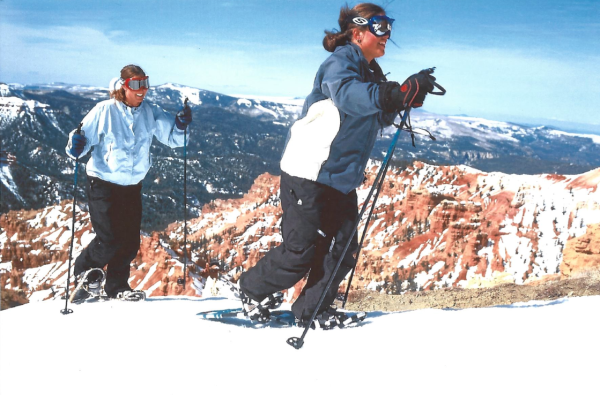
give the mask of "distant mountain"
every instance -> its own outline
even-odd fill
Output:
[[[295,105],[232,97],[208,91],[171,84],[165,84],[151,89],[146,99],[173,113],[180,110],[185,97],[189,97],[194,120],[188,131],[189,141],[187,152],[187,188],[190,216],[197,216],[202,205],[216,198],[240,196],[247,190],[258,175],[267,171],[277,173],[281,152],[289,126],[298,115],[300,107]],[[4,85],[0,86],[0,129],[2,133],[2,193],[1,212],[21,208],[42,208],[72,197],[74,163],[64,152],[68,134],[97,102],[108,98],[108,91],[104,89],[56,84],[39,86]],[[145,213],[143,221],[143,229],[161,229],[176,218],[183,218],[183,149],[171,149],[155,142],[151,150],[153,165],[144,183],[143,196]],[[85,202],[83,165],[78,189],[79,199]]]
[[[395,152],[395,158],[406,163],[416,160],[421,160],[432,164],[445,165],[463,164],[485,171],[497,171],[509,174],[579,174],[600,167],[600,134],[578,133],[563,131],[543,126],[534,127],[463,116],[445,116],[432,114],[422,111],[414,113],[412,125],[415,130],[428,130],[436,138],[435,142],[421,135],[416,135],[416,148],[412,146],[410,137],[407,132],[400,140]],[[382,157],[387,150],[393,129],[387,129],[383,139],[378,140],[375,153]]]
[[[279,174],[279,162],[288,129],[301,111],[301,101],[290,101],[232,97],[209,91],[175,84],[166,84],[151,88],[146,99],[173,113],[180,109],[185,97],[190,99],[194,120],[189,130],[187,194],[189,217],[198,216],[202,205],[218,198],[240,197],[248,190],[257,176],[263,173]],[[36,85],[0,84],[0,131],[2,135],[1,192],[0,212],[24,208],[39,209],[72,198],[74,162],[63,153],[68,134],[97,102],[108,98],[108,89],[56,83]],[[474,118],[436,115],[414,110],[412,117],[412,127],[427,129],[436,137],[436,141],[417,135],[414,148],[408,133],[403,133],[394,155],[394,164],[405,165],[417,160],[439,165],[465,164],[482,170],[521,174],[557,173],[562,174],[579,174],[600,166],[600,137],[566,132],[544,127],[529,127]],[[183,149],[172,150],[156,142],[151,149],[154,163],[144,183],[143,194],[144,211],[142,228],[148,231],[162,229],[174,220],[183,218]],[[372,158],[381,159],[387,150],[395,127],[383,129],[372,153]],[[80,167],[78,199],[86,203],[84,166]]]

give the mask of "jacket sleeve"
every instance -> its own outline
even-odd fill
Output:
[[[360,73],[360,64],[352,60],[346,55],[342,53],[335,53],[322,64],[323,77],[321,84],[321,89],[323,94],[331,98],[338,109],[347,114],[353,116],[367,116],[382,111],[379,101],[379,84],[370,82],[362,82],[363,78]]]
[[[81,120],[82,126],[81,130],[86,138],[86,144],[82,153],[79,158],[81,158],[87,154],[95,145],[97,145],[100,139],[100,134],[105,122],[104,122],[107,115],[105,107],[100,105],[97,105]],[[67,145],[65,149],[68,156],[76,160],[69,152],[71,145],[71,138],[77,129],[73,129],[69,134]]]
[[[152,104],[150,105],[156,123],[155,136],[160,142],[172,148],[182,147],[184,144],[184,131],[178,129],[175,125],[175,117],[164,110],[157,105]]]

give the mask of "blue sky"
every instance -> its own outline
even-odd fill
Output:
[[[151,77],[152,84],[172,82],[227,94],[303,97],[309,92],[318,66],[329,55],[321,46],[324,30],[335,28],[342,1],[318,0],[277,1],[273,0],[233,0],[215,1],[181,0],[160,1],[154,0],[0,0],[0,81],[22,83],[62,82],[106,86],[125,64],[133,63],[141,65]],[[402,82],[409,74],[436,65],[438,81],[448,89],[447,96],[427,98],[424,110],[442,114],[463,114],[499,120],[560,125],[567,122],[583,129],[600,131],[600,0],[395,0],[387,5],[388,14],[396,19],[393,38],[397,46],[388,43],[386,55],[378,60],[390,79]]]

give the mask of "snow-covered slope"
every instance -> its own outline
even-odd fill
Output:
[[[286,344],[286,338],[301,336],[300,328],[270,328],[254,329],[198,319],[196,313],[216,308],[238,307],[238,301],[221,298],[194,299],[178,298],[151,298],[142,303],[100,302],[74,306],[72,314],[62,316],[63,301],[30,304],[0,312],[0,391],[3,395],[24,394],[64,395],[149,394],[308,394],[459,394],[489,395],[526,394],[594,394],[598,392],[596,359],[600,352],[600,341],[597,334],[597,313],[600,309],[600,295],[488,308],[460,310],[423,310],[399,313],[372,312],[360,328],[308,331],[303,349],[297,350]]]
[[[367,289],[394,294],[414,291],[450,288],[477,288],[507,283],[526,284],[572,276],[600,266],[600,169],[575,176],[540,175],[508,175],[501,173],[483,173],[465,166],[436,166],[416,162],[413,166],[390,168],[370,224],[352,285],[357,290]],[[185,291],[177,282],[183,271],[183,222],[172,222],[163,233],[142,234],[140,252],[132,263],[130,285],[153,296],[182,295],[207,297],[217,295],[204,269],[214,259],[230,268],[233,274],[253,266],[270,249],[281,243],[279,192],[279,177],[265,174],[256,179],[249,192],[239,199],[217,200],[203,206],[201,215],[188,221],[189,266]],[[68,250],[71,234],[72,202],[66,202],[35,211],[14,211],[0,217],[0,282],[5,289],[21,293],[32,301],[56,298],[63,294],[67,280]],[[88,213],[78,208],[73,256],[77,257],[93,236]],[[365,200],[380,163],[374,162],[368,167],[367,182],[358,191],[359,201]],[[303,282],[288,291],[288,301],[297,296]],[[364,218],[358,229],[361,237],[365,225]]]

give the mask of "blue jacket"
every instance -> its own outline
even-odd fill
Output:
[[[396,114],[383,112],[380,95],[380,83],[386,81],[384,77],[373,72],[359,47],[352,43],[338,47],[321,65],[316,75],[312,92],[307,97],[300,117],[292,126],[289,132],[281,162],[281,170],[293,176],[304,178],[327,185],[347,194],[362,183],[365,169],[379,130],[392,124]]]
[[[99,103],[84,117],[82,129],[85,133],[87,141],[82,157],[93,148],[90,159],[87,164],[86,169],[87,174],[115,184],[124,185],[134,185],[139,183],[146,175],[152,163],[150,152],[150,147],[154,136],[162,143],[172,148],[184,146],[184,132],[174,127],[175,117],[169,114],[156,105],[143,101],[139,107],[129,107],[118,101],[111,99]],[[69,149],[67,145],[67,155]]]

